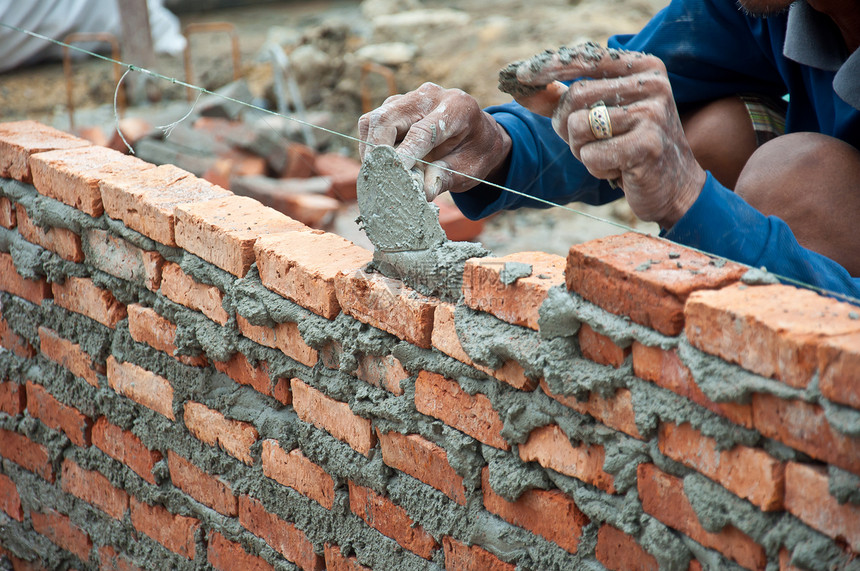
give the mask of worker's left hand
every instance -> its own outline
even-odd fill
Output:
[[[611,50],[589,44],[571,49],[561,57],[556,54],[537,65],[532,61],[523,63],[516,71],[520,83],[531,85],[552,85],[544,97],[562,93],[552,116],[553,128],[570,146],[572,152],[595,177],[614,181],[622,188],[633,211],[642,219],[659,223],[664,228],[671,228],[694,203],[704,184],[707,175],[694,157],[683,130],[664,64],[660,59],[637,52]],[[601,100],[606,105],[611,125],[612,137],[598,140],[589,125],[589,109]],[[520,102],[529,107],[548,108],[547,103],[538,96]],[[578,80],[566,90],[559,90],[553,82]]]

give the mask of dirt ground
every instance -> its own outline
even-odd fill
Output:
[[[191,22],[229,21],[236,26],[241,50],[241,76],[247,79],[258,103],[272,103],[272,65],[260,56],[267,42],[277,42],[291,59],[307,107],[330,112],[330,128],[355,137],[355,124],[362,111],[360,60],[353,55],[364,46],[394,42],[410,44],[415,53],[388,65],[395,73],[397,92],[404,92],[428,81],[470,92],[483,106],[509,101],[509,97],[496,89],[498,70],[510,61],[525,58],[541,51],[588,40],[604,42],[611,33],[635,33],[667,0],[467,0],[351,0],[308,1],[290,0],[279,3],[179,15],[183,26]],[[548,210],[506,212],[491,219],[478,240],[498,254],[531,249],[566,255],[569,245],[623,230],[559,208]],[[70,125],[62,63],[56,62],[37,65],[0,75],[0,121],[33,118],[66,130]],[[116,69],[111,64],[91,58],[73,63],[73,91],[76,125],[101,124],[107,131],[112,127]],[[233,72],[227,34],[202,34],[192,37],[194,83],[213,90],[231,81]],[[166,117],[165,122],[176,120],[188,110],[184,88],[156,79],[149,88],[158,101],[127,109],[127,116]],[[601,207],[573,204],[569,207],[655,234],[657,227],[637,220],[623,201]],[[160,56],[152,67],[164,76],[186,79],[182,57]],[[384,13],[413,9],[430,10],[419,19],[396,27]],[[372,105],[379,105],[388,92],[382,77],[370,75],[367,80]],[[344,137],[329,141],[332,148],[356,155],[355,142]]]

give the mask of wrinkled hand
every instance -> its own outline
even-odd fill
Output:
[[[481,109],[476,100],[461,90],[445,89],[431,83],[426,83],[415,91],[390,97],[377,109],[364,115],[359,119],[360,155],[363,160],[368,148],[375,145],[394,145],[407,170],[416,165],[424,170],[425,191],[429,202],[444,191],[463,192],[477,185],[478,181],[453,173],[446,169],[457,171],[482,180],[492,180],[503,175],[502,171],[511,147],[511,141],[505,130],[488,114]],[[431,164],[420,163],[415,159],[421,159]]]
[[[517,68],[517,79],[526,85],[549,85],[550,88],[522,101],[524,105],[538,112],[553,108],[548,100],[558,98],[552,116],[553,128],[569,145],[572,152],[595,177],[618,182],[635,214],[642,219],[659,223],[664,228],[671,228],[694,203],[704,185],[706,174],[695,158],[684,134],[664,64],[659,58],[640,53],[605,49],[588,44],[545,59],[538,67],[528,61]],[[596,139],[589,125],[589,107],[602,100],[608,108],[613,137],[601,140]],[[561,90],[558,81],[581,79]]]

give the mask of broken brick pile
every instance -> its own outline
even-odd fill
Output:
[[[537,252],[468,261],[463,276],[463,299],[456,305],[420,295],[392,279],[363,271],[372,253],[168,165],[158,167],[32,122],[0,123],[0,345],[0,546],[13,568],[137,569],[600,569],[796,569],[852,568],[860,551],[860,321],[857,307],[787,286],[746,284],[743,268],[644,236],[625,234],[572,247],[567,259]],[[510,283],[502,277],[506,262],[527,262],[534,272]]]

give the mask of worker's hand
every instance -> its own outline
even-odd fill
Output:
[[[684,134],[664,64],[659,58],[640,53],[605,49],[592,43],[572,48],[564,48],[552,56],[523,63],[516,69],[516,76],[523,84],[551,86],[524,104],[531,104],[544,111],[553,106],[546,99],[558,98],[552,116],[554,129],[570,146],[572,152],[595,177],[616,182],[622,188],[633,211],[642,219],[659,223],[664,228],[671,228],[694,203],[704,184],[707,175],[695,158]],[[598,140],[590,128],[589,109],[602,100],[608,109],[612,138]],[[564,90],[552,82],[577,80]]]
[[[429,201],[445,191],[463,192],[477,185],[479,181],[444,170],[449,169],[483,180],[493,180],[503,177],[504,166],[511,147],[511,140],[505,130],[488,114],[481,109],[476,100],[461,90],[445,89],[431,83],[426,83],[415,91],[390,97],[377,109],[364,115],[359,119],[360,155],[363,160],[368,148],[377,145],[394,145],[406,168],[410,169],[416,165],[424,170],[424,188]],[[420,163],[415,159],[421,159],[431,164]]]

